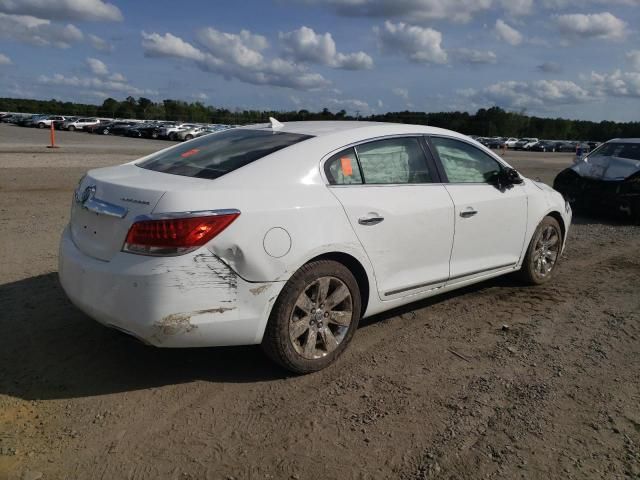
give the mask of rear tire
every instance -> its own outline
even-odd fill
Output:
[[[519,275],[523,282],[530,285],[539,285],[548,282],[552,278],[561,254],[563,242],[562,231],[558,222],[554,217],[546,216],[538,226],[535,231],[528,248]]]
[[[37,127],[40,129],[44,128],[45,126],[45,124],[43,123],[38,123]]]
[[[261,346],[268,357],[286,369],[299,374],[309,373],[323,369],[335,361],[349,344],[357,328],[361,313],[361,297],[357,282],[350,270],[340,263],[329,260],[318,260],[303,266],[286,283],[273,308],[266,328]]]
[[[74,131],[75,129],[76,128],[72,125],[68,127],[68,131]]]

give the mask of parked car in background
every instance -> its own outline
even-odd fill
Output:
[[[556,146],[556,151],[559,152],[575,152],[576,150],[577,143],[576,142],[566,141],[562,141],[564,142],[559,142]]]
[[[64,122],[66,118],[65,116],[55,115],[51,115],[44,117],[40,118],[33,122],[33,125],[38,128],[50,127],[52,123]]]
[[[534,145],[530,147],[529,151],[542,152],[555,152],[557,147],[557,141],[543,140],[538,142]]]
[[[554,188],[560,192],[576,208],[624,215],[636,223],[640,223],[640,139],[630,138],[620,138],[606,142],[572,166],[559,173],[554,181]]]
[[[499,149],[503,147],[504,143],[504,139],[501,137],[492,137],[494,138],[489,138],[484,141],[486,142],[482,142],[483,144],[489,148],[494,149]]]
[[[527,150],[529,149],[539,141],[537,138],[524,138],[516,142],[513,148],[516,150]]]
[[[361,318],[514,271],[530,284],[549,282],[562,253],[572,213],[560,194],[544,184],[523,177],[489,149],[457,132],[422,126],[368,122],[295,122],[283,124],[273,120],[271,125],[256,125],[228,130],[177,145],[128,164],[89,171],[79,183],[71,209],[71,219],[61,238],[58,273],[63,289],[75,305],[97,321],[159,347],[190,347],[260,344],[269,357],[298,374],[320,370],[335,361],[351,341]]]
[[[504,143],[506,147],[506,148],[513,149],[518,141],[518,139],[513,137],[510,137],[506,139]]]
[[[99,124],[100,120],[94,117],[87,117],[85,118],[69,119],[61,124],[61,129],[66,130],[72,131],[77,130],[83,130],[87,127]]]
[[[180,141],[188,141],[200,135],[199,134],[206,131],[206,128],[202,126],[198,126],[193,128],[192,128],[175,132],[174,139]]]
[[[100,124],[92,130],[94,133],[106,135],[113,134],[121,134],[127,129],[136,124],[133,122],[129,122],[116,121],[104,124]]]
[[[135,125],[128,129],[125,133],[126,136],[141,138],[158,138],[161,127],[158,123],[145,123],[143,124]]]
[[[19,126],[26,127],[31,127],[35,126],[36,122],[46,119],[49,115],[35,114],[30,115],[23,115],[16,118],[15,124]]]
[[[199,126],[195,124],[180,123],[178,124],[168,125],[162,128],[159,133],[160,137],[169,139],[174,140],[177,133],[181,131],[191,129]]]

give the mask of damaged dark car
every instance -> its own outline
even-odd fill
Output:
[[[570,202],[574,210],[604,213],[608,213],[623,217],[635,223],[640,224],[640,139],[614,139],[600,146],[586,157],[558,174],[554,181],[554,189],[562,193],[566,200]]]

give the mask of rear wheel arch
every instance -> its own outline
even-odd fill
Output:
[[[362,306],[361,311],[363,317],[366,313],[370,296],[370,284],[368,275],[366,270],[360,261],[351,255],[343,252],[328,252],[317,256],[308,260],[303,266],[319,260],[332,260],[345,266],[352,274],[355,278],[360,291],[361,303]]]

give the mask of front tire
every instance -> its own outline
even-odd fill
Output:
[[[321,370],[335,361],[345,349],[352,338],[357,328],[361,313],[361,297],[357,282],[350,270],[340,263],[329,260],[318,260],[303,266],[286,283],[273,308],[263,338],[262,347],[267,356],[283,367],[293,372],[302,374]]]
[[[548,216],[541,221],[537,228],[528,247],[522,267],[519,273],[522,280],[526,283],[532,285],[539,285],[548,282],[553,276],[555,269],[560,258],[563,242],[562,231],[558,222],[555,218]]]

